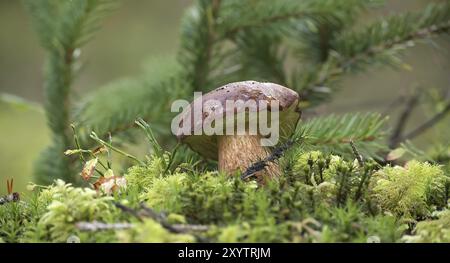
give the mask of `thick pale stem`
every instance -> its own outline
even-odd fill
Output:
[[[245,172],[247,168],[256,162],[264,159],[270,155],[270,149],[261,146],[260,137],[259,135],[226,135],[218,137],[218,153],[219,171],[232,175],[237,171]],[[276,177],[280,175],[280,171],[278,165],[270,161],[265,168],[255,174],[259,181],[266,177]]]

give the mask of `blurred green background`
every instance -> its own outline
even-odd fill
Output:
[[[138,74],[147,58],[165,55],[173,55],[177,50],[179,26],[183,12],[192,2],[187,0],[127,0],[122,2],[120,8],[105,20],[101,29],[96,35],[95,39],[84,48],[82,56],[86,65],[75,84],[76,96],[99,87],[118,78]],[[407,70],[394,70],[390,68],[373,68],[366,72],[346,77],[342,83],[342,89],[332,102],[319,108],[320,113],[373,110],[384,111],[390,103],[407,90],[419,86],[425,88],[450,88],[450,40],[446,39],[433,39],[433,43],[418,45],[406,51],[404,57],[411,68]],[[26,11],[19,0],[0,0],[0,92],[16,95],[39,104],[43,102],[43,67],[45,55],[39,44]],[[41,110],[0,102],[0,195],[6,192],[6,178],[15,178],[15,190],[23,191],[27,182],[31,180],[32,165],[39,153],[49,143],[49,132],[46,127],[45,117]],[[360,19],[360,23],[366,23],[378,16],[409,10],[421,10],[430,0],[388,0],[386,6],[375,11],[370,15]],[[421,110],[417,110],[414,119],[418,121],[423,118]],[[423,137],[436,138],[431,130]]]

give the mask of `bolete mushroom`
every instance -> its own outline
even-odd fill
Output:
[[[279,138],[286,138],[292,134],[300,117],[300,113],[298,109],[299,96],[295,91],[274,83],[262,83],[255,81],[242,81],[228,84],[218,88],[194,100],[181,114],[176,133],[178,139],[189,146],[192,150],[209,159],[218,160],[219,171],[232,174],[239,170],[243,173],[251,164],[264,159],[271,154],[271,147],[262,145],[262,139],[268,138],[268,134],[261,133],[261,127],[251,127],[252,121],[260,126],[265,117],[267,123],[271,122],[279,132]],[[278,164],[270,163],[262,170],[256,173],[258,180],[262,180],[265,176],[274,177],[281,175]],[[214,134],[205,134],[203,129],[206,125],[213,126],[218,132]],[[201,115],[195,118],[195,112],[200,107]],[[239,132],[239,122],[244,119],[244,124]],[[238,118],[242,113],[244,118]]]

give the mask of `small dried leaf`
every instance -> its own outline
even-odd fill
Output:
[[[95,190],[99,190],[101,185],[107,180],[105,177],[100,177],[94,184],[93,182],[93,186]]]
[[[403,148],[397,148],[393,150],[387,155],[386,160],[391,161],[396,160],[400,158],[405,154],[406,150]]]
[[[83,179],[87,181],[88,180],[91,178],[95,171],[96,166],[98,162],[98,158],[94,158],[96,159],[92,159],[85,163],[85,164],[82,170],[81,175]]]
[[[126,189],[127,185],[126,179],[123,177],[117,176],[107,177],[106,176],[99,178],[93,185],[95,190],[100,191],[106,194],[112,194],[112,193],[120,190],[121,189]]]
[[[115,183],[115,179],[113,178],[108,178],[105,182],[100,185],[100,189],[103,193],[107,194],[111,194],[117,190],[117,187]]]
[[[100,154],[105,153],[107,152],[107,148],[104,146],[100,146],[96,148],[91,152],[95,155],[96,155]]]

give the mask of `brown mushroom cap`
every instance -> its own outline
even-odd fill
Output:
[[[229,100],[246,102],[250,100],[260,101],[265,100],[268,104],[267,110],[270,112],[270,102],[274,100],[278,101],[279,105],[279,129],[281,137],[287,137],[292,134],[300,117],[300,113],[298,109],[299,96],[295,91],[280,85],[273,83],[263,83],[255,81],[242,81],[228,84],[220,87],[204,95],[202,99],[203,114],[200,121],[193,123],[194,119],[193,108],[197,100],[194,100],[182,113],[181,118],[176,135],[180,141],[190,146],[190,148],[205,157],[210,159],[217,160],[218,143],[217,142],[217,135],[209,136],[204,134],[200,135],[194,135],[195,131],[202,130],[204,122],[209,121],[209,122],[220,119],[224,119],[227,113],[238,114],[241,109],[233,108],[229,109],[225,107],[225,102]],[[182,119],[190,117],[191,117],[191,134],[183,134],[183,126]],[[216,106],[207,104],[211,99],[220,102],[222,107],[218,109]],[[252,107],[248,108],[248,111],[255,112],[266,109],[258,106],[256,108]]]

